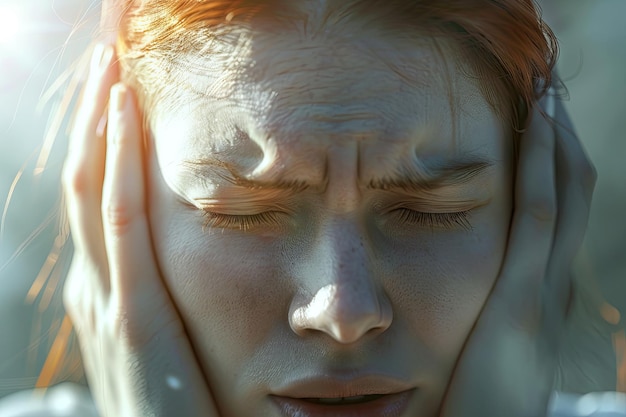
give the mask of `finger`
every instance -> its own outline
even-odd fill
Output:
[[[555,105],[554,122],[557,139],[562,141],[568,152],[568,157],[572,162],[572,164],[576,169],[574,173],[579,174],[580,182],[583,186],[587,195],[587,200],[590,201],[594,190],[597,178],[597,172],[576,133],[576,130],[562,100],[555,100]],[[555,67],[552,74],[553,84],[562,83]],[[556,95],[555,87],[551,87],[550,93]]]
[[[107,104],[110,87],[116,81],[118,74],[113,46],[100,44],[95,47],[88,77],[82,95],[81,103],[78,107],[74,125],[71,134],[68,156],[64,164],[63,181],[66,197],[68,214],[75,250],[95,259],[102,259],[104,252],[100,216],[100,206],[104,161],[105,143],[104,138],[103,117]]]
[[[144,162],[142,154],[142,127],[133,93],[124,84],[116,84],[111,91],[111,103],[109,109],[109,127],[107,135],[107,150],[103,196],[102,213],[105,241],[111,279],[111,290],[119,297],[141,294],[148,294],[152,297],[156,296],[162,284],[158,281],[159,275],[153,254],[146,210],[146,190],[143,172]]]
[[[586,194],[587,201],[591,200],[592,195],[597,178],[597,172],[590,159],[583,147],[581,142],[577,135],[570,117],[561,100],[556,100],[555,105],[555,125],[557,141],[562,143],[567,160],[571,162],[571,166],[575,169],[571,173],[576,183],[582,185],[583,189]]]
[[[113,311],[124,316],[113,319],[124,321],[121,334],[117,330],[115,342],[125,344],[132,353],[132,368],[125,370],[133,381],[150,381],[149,385],[131,383],[128,388],[133,391],[134,400],[146,405],[149,415],[154,406],[154,415],[217,416],[208,387],[182,324],[175,311],[164,288],[152,249],[148,219],[146,213],[146,191],[142,152],[142,125],[134,96],[126,86],[118,84],[111,89],[111,104],[109,110],[109,128],[107,136],[107,154],[103,192],[103,224],[111,281],[112,307]]]
[[[520,152],[516,175],[515,204],[505,261],[495,287],[470,337],[457,367],[441,412],[442,416],[474,415],[479,416],[495,416],[507,415],[513,410],[539,416],[542,405],[540,395],[550,382],[541,377],[542,364],[537,363],[536,341],[534,331],[538,328],[540,317],[541,288],[546,271],[552,245],[556,212],[555,163],[554,159],[555,143],[554,133],[539,109],[535,108],[530,125],[526,133],[520,140]],[[502,391],[503,375],[515,375],[514,379],[508,382],[507,390]],[[485,403],[485,393],[503,392]],[[549,113],[550,103],[543,105]],[[476,375],[481,375],[480,382],[476,383]]]
[[[101,34],[105,39],[107,38],[113,42],[118,34],[121,20],[132,4],[131,0],[102,0],[100,27]]]
[[[558,101],[555,110],[556,156],[557,174],[557,191],[559,212],[556,226],[555,237],[550,264],[548,268],[548,280],[546,284],[547,294],[556,312],[560,312],[558,318],[562,321],[567,313],[571,282],[569,273],[572,263],[582,244],[588,220],[596,174],[592,164],[584,151],[562,102]]]
[[[509,311],[513,320],[523,328],[535,328],[539,317],[541,298],[541,290],[552,247],[554,227],[556,221],[557,205],[555,186],[555,140],[553,131],[537,106],[534,111],[530,127],[520,141],[520,154],[516,177],[515,200],[514,211],[505,262],[491,299],[495,303],[504,303],[499,311]],[[553,99],[549,97],[542,103],[549,113],[554,105],[549,102]]]

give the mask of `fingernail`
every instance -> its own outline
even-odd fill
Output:
[[[122,112],[124,110],[128,93],[126,86],[122,82],[114,85],[111,89],[110,98],[110,107],[118,112]]]
[[[112,46],[107,44],[98,43],[94,48],[92,56],[91,65],[91,69],[94,71],[101,71],[105,69],[110,65],[113,55],[114,51]]]

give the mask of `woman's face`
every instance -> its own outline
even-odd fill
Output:
[[[512,139],[509,130],[484,99],[476,79],[461,69],[451,44],[422,37],[402,38],[367,29],[345,26],[307,33],[294,27],[293,31],[258,30],[218,57],[196,57],[213,70],[185,75],[179,94],[151,123],[154,151],[151,167],[150,211],[156,252],[166,282],[183,319],[221,413],[225,417],[291,416],[434,416],[463,345],[497,277],[505,249],[512,206]],[[367,396],[333,401],[327,398]]]

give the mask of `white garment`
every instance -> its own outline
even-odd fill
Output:
[[[98,417],[97,411],[86,388],[70,383],[64,383],[49,389],[45,396],[35,391],[23,391],[8,396],[0,400],[0,417]],[[582,396],[570,393],[556,392],[552,396],[547,417],[626,417],[626,394],[613,392],[590,393]]]
[[[615,392],[599,392],[582,395],[560,392],[554,392],[551,400],[548,417],[626,417],[626,394]]]
[[[79,385],[70,383],[62,383],[51,388],[45,391],[45,395],[43,395],[43,390],[32,390],[22,391],[12,394],[0,399],[0,417],[100,417],[89,393],[88,389]]]

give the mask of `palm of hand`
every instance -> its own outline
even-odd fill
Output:
[[[543,104],[548,115],[555,117],[554,129],[536,108],[532,124],[522,139],[515,197],[515,209],[506,256],[499,277],[466,345],[458,363],[441,410],[441,417],[479,416],[483,417],[516,416],[545,417],[553,385],[560,339],[567,316],[570,297],[570,265],[581,244],[588,218],[591,197],[596,175],[573,132],[572,126],[561,103],[556,103],[550,92]]]

